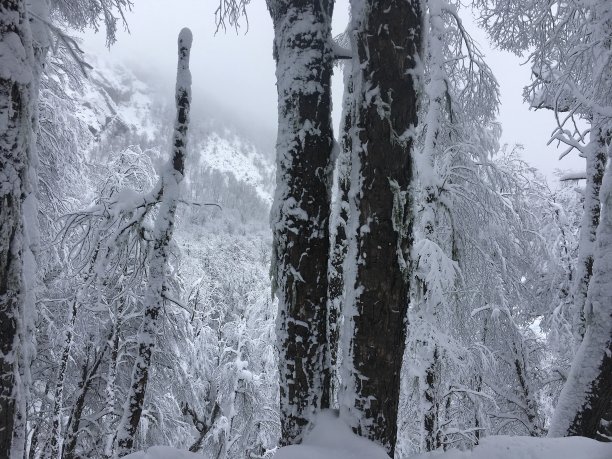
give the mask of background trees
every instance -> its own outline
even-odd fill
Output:
[[[298,442],[315,411],[335,406],[358,432],[403,457],[418,451],[453,447],[470,448],[491,434],[544,436],[553,418],[552,430],[604,436],[599,420],[606,411],[608,314],[605,295],[606,211],[597,197],[609,144],[605,70],[609,32],[605,4],[569,2],[544,15],[521,3],[483,2],[483,13],[493,35],[518,50],[526,43],[534,47],[534,82],[525,93],[532,105],[555,112],[560,126],[553,136],[588,158],[588,174],[565,174],[563,188],[552,190],[520,157],[519,149],[499,145],[499,127],[495,122],[497,85],[478,48],[463,25],[458,3],[430,1],[412,5],[405,2],[353,2],[353,19],[340,44],[330,42],[331,3],[269,2],[276,23],[281,125],[279,192],[275,204],[275,272],[280,295],[280,363],[276,353],[276,302],[269,297],[268,265],[271,243],[265,222],[270,203],[274,165],[264,149],[211,110],[194,114],[190,157],[175,215],[175,240],[153,257],[160,177],[164,177],[164,138],[171,136],[168,110],[151,88],[124,69],[111,68],[91,57],[86,65],[76,43],[57,26],[61,18],[86,26],[104,16],[116,31],[128,2],[95,2],[31,10],[34,61],[47,64],[40,80],[39,115],[25,119],[38,134],[40,234],[35,310],[29,327],[36,330],[37,354],[18,361],[31,381],[18,424],[18,446],[30,457],[111,457],[161,441],[217,458],[271,456],[285,425],[283,443]],[[339,149],[335,147],[330,125],[329,75],[336,57],[347,63],[345,105]],[[218,24],[236,25],[247,2],[219,2]],[[135,380],[147,389],[131,410],[124,402],[134,398],[132,368],[142,366],[142,343],[151,360]],[[164,266],[163,302],[150,302],[150,268]],[[156,326],[142,334],[143,315],[153,306],[158,313]],[[404,312],[406,308],[410,332],[403,352]],[[545,35],[533,34],[532,21],[540,21]],[[117,431],[126,440],[124,449],[117,449]],[[522,9],[532,14],[528,21],[514,13]],[[336,198],[331,191],[334,166]]]
[[[590,324],[589,286],[593,273],[593,250],[600,224],[600,197],[606,193],[601,187],[606,161],[606,152],[610,144],[610,111],[612,91],[608,76],[612,69],[609,55],[612,38],[612,18],[610,9],[606,2],[567,2],[540,3],[516,2],[507,3],[486,1],[481,3],[483,8],[482,22],[498,44],[519,54],[532,47],[530,58],[534,77],[533,82],[526,90],[526,97],[534,106],[552,109],[557,121],[557,128],[550,140],[567,144],[566,154],[575,149],[586,158],[586,188],[584,194],[584,214],[582,222],[577,266],[572,295],[572,328],[579,346]],[[603,405],[596,413],[581,415],[586,406],[567,394],[579,394],[601,377],[592,372],[589,380],[568,379],[549,434],[556,436],[579,432],[592,437],[596,436],[597,427],[579,427],[587,418],[597,425],[592,416],[600,416],[611,402],[606,390],[600,391],[602,398],[597,401]],[[592,331],[599,336],[599,348],[607,348],[611,333],[595,327]],[[602,352],[593,348],[587,353],[594,357]],[[607,365],[605,359],[596,365],[603,371]],[[569,398],[573,398],[573,409],[568,408]],[[589,127],[584,128],[580,120],[585,120]],[[579,351],[583,362],[586,356]]]

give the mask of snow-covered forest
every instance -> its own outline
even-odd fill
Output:
[[[247,41],[254,11],[264,10],[274,37],[266,51],[274,58],[278,113],[276,134],[260,128],[260,120],[192,97],[194,89],[209,84],[190,53],[203,44],[202,29],[173,30],[174,82],[165,86],[133,55],[132,65],[111,58],[134,17],[147,18],[146,0],[0,0],[0,459],[259,459],[510,458],[607,459],[612,457],[612,4],[611,0],[277,0],[200,0],[216,26],[207,34],[239,33]],[[560,157],[580,165],[548,177],[530,164],[530,150],[520,148],[523,138],[502,142],[500,86],[484,49],[496,48],[518,55],[532,76],[522,81],[524,105],[549,117],[553,130],[541,129],[541,142],[557,145]],[[103,37],[111,53],[89,53],[82,37],[95,32]],[[332,75],[343,77],[341,107],[333,107]],[[167,16],[181,15],[181,0],[167,2]],[[331,24],[341,8],[348,19],[339,32]],[[486,42],[475,40],[476,26]]]

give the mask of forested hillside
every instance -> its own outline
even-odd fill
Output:
[[[478,458],[584,457],[602,459],[612,455],[612,143],[612,6],[604,0],[565,2],[478,0],[470,10],[459,2],[439,0],[350,0],[350,20],[342,34],[331,33],[335,1],[268,0],[278,96],[278,131],[275,137],[260,120],[221,110],[197,90],[207,88],[206,75],[192,75],[189,58],[198,40],[187,27],[179,33],[176,84],[106,56],[84,53],[73,34],[88,27],[106,35],[107,45],[118,46],[117,29],[128,25],[134,5],[128,0],[3,0],[0,11],[0,459],[157,458],[260,459],[423,457]],[[560,171],[553,181],[529,165],[529,150],[501,143],[500,87],[483,51],[461,19],[473,13],[494,45],[526,58],[534,76],[525,82],[524,100],[532,109],[546,111],[558,125],[550,138],[584,163],[584,171]],[[246,27],[251,1],[221,0],[210,8],[219,32]],[[345,75],[340,132],[333,132],[332,73]]]

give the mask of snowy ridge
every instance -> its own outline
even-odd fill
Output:
[[[92,64],[94,68],[90,75],[91,83],[85,95],[93,98],[93,102],[99,99],[95,93],[101,94],[107,101],[115,116],[120,122],[131,130],[145,136],[149,140],[154,140],[160,129],[160,120],[155,120],[152,115],[154,100],[152,96],[152,89],[145,83],[137,79],[135,75],[126,67],[119,65],[112,65],[102,59],[88,56],[87,60]]]
[[[98,57],[88,56],[86,60],[94,67],[89,74],[89,78],[83,82],[80,88],[70,84],[66,89],[67,94],[77,102],[76,118],[87,126],[97,143],[113,136],[130,134],[158,147],[163,150],[166,143],[166,132],[171,125],[171,120],[167,118],[173,113],[168,101],[160,96],[152,86],[138,78],[129,68],[118,64],[112,64]],[[193,116],[190,146],[194,157],[204,169],[212,169],[225,174],[230,174],[239,182],[252,186],[258,197],[268,205],[271,205],[274,182],[275,167],[270,155],[266,155],[238,130],[223,127],[224,120],[212,119],[198,114],[197,109]],[[198,109],[196,100],[193,108]]]
[[[256,148],[228,130],[224,131],[224,137],[215,132],[209,136],[197,145],[202,163],[211,168],[226,173],[231,173],[239,181],[253,186],[260,197],[267,203],[272,205],[273,181],[275,169],[272,163],[266,160]]]

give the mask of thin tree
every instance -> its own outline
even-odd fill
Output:
[[[192,41],[192,33],[187,27],[180,31],[178,42],[178,63],[176,87],[176,97],[177,115],[174,129],[172,157],[160,179],[155,192],[156,200],[159,204],[158,214],[151,234],[153,247],[148,257],[148,283],[144,301],[145,307],[143,320],[138,336],[138,353],[133,369],[130,386],[122,418],[117,429],[117,455],[122,456],[128,454],[134,445],[135,436],[142,414],[152,355],[158,333],[159,317],[162,311],[168,286],[167,272],[170,253],[169,246],[173,234],[176,209],[179,198],[179,188],[184,176],[185,164],[187,157],[187,135],[191,97],[191,74],[189,70],[189,60]]]

